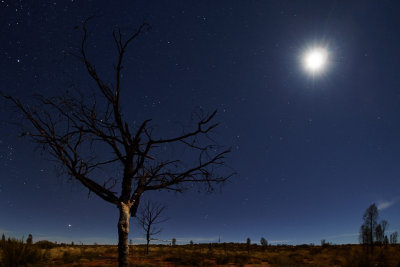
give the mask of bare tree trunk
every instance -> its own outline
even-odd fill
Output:
[[[374,228],[373,230],[374,223],[373,222],[373,218],[374,217],[370,216],[371,217],[370,222],[370,244],[371,256],[373,253],[374,247],[373,232]]]
[[[147,231],[146,238],[147,242],[146,247],[146,253],[148,256],[149,253],[149,249],[150,235],[149,231]]]
[[[128,257],[129,255],[128,237],[129,231],[130,207],[130,206],[122,202],[121,202],[119,207],[120,217],[119,215],[118,228],[118,235],[119,239],[118,246],[118,259],[119,267],[128,267],[129,265]]]

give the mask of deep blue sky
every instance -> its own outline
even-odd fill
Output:
[[[105,79],[111,80],[116,55],[111,34],[114,27],[119,26],[126,32],[134,30],[145,17],[153,29],[139,38],[128,51],[123,84],[124,113],[137,122],[150,117],[160,126],[160,134],[168,135],[175,122],[187,123],[193,110],[201,108],[207,111],[219,110],[217,118],[221,125],[214,136],[222,144],[234,148],[228,161],[238,174],[220,190],[211,195],[192,191],[179,195],[172,193],[152,193],[144,196],[166,204],[168,208],[165,215],[171,219],[163,225],[164,230],[158,237],[166,240],[175,237],[181,242],[211,242],[219,240],[244,242],[248,236],[257,243],[263,235],[270,243],[319,243],[321,239],[336,243],[356,243],[363,212],[373,201],[379,206],[381,218],[389,221],[389,231],[400,230],[400,163],[400,50],[400,22],[398,1],[75,1],[20,1],[1,0],[0,5],[0,89],[19,97],[26,102],[33,93],[55,95],[64,92],[72,83],[83,90],[94,87],[80,62],[65,53],[73,51],[79,44],[82,32],[73,28],[92,15],[99,16],[88,25],[92,34],[89,40],[90,56]],[[17,119],[2,99],[1,103],[0,152],[0,231],[10,236],[22,237],[32,233],[35,239],[92,243],[117,243],[117,209],[93,195],[88,199],[86,189],[57,175],[52,164],[27,140],[16,137],[19,131],[6,122]],[[327,46],[330,54],[328,68],[322,75],[312,78],[301,68],[301,55],[307,47],[320,44]],[[139,243],[143,234],[132,221],[130,237]]]

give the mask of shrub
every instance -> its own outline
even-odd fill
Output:
[[[185,254],[181,253],[173,256],[168,256],[170,257],[165,258],[165,261],[173,263],[177,265],[196,266],[206,266],[205,263],[205,258],[203,254],[199,253],[187,253]],[[210,264],[206,265],[210,267]]]
[[[369,267],[374,265],[368,254],[363,252],[355,252],[343,265],[343,266],[348,267]]]
[[[43,259],[43,255],[41,251],[38,247],[28,244],[24,244],[22,240],[18,240],[13,237],[3,244],[2,248],[3,252],[2,257],[0,262],[0,266],[5,267],[10,267],[25,266],[30,264],[34,265],[39,263]]]
[[[65,251],[63,254],[62,259],[64,263],[71,263],[79,261],[80,257],[81,259],[80,255],[72,253],[68,251]]]
[[[87,260],[92,261],[96,258],[100,256],[99,253],[98,253],[95,251],[84,250],[82,251],[81,252],[80,258],[85,259],[89,259]]]
[[[225,265],[231,262],[233,262],[233,259],[227,255],[218,255],[216,258],[216,264],[221,265]]]
[[[26,241],[26,244],[31,245],[32,245],[33,241],[32,233],[31,235],[30,233]]]
[[[118,251],[119,250],[115,247],[109,247],[105,249],[104,252],[104,253],[108,254],[117,253]]]
[[[37,242],[36,241],[35,246],[36,246],[42,249],[50,249],[58,246],[54,243],[50,241],[44,240],[42,240]]]
[[[249,263],[250,259],[251,258],[247,255],[245,255],[237,254],[236,256],[235,254],[234,263],[238,266],[243,266],[248,263]]]

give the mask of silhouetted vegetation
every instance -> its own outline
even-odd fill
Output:
[[[378,210],[375,204],[371,204],[365,212],[363,216],[363,223],[360,229],[359,241],[370,254],[373,254],[374,250],[374,246],[378,246],[382,247],[384,244],[385,248],[389,243],[389,239],[386,233],[389,223],[385,220],[383,220],[379,223],[377,223],[379,216]],[[397,231],[390,236],[392,241],[397,238]],[[390,244],[396,244],[397,240],[393,243]]]
[[[365,212],[363,216],[363,223],[360,229],[360,243],[366,246],[369,246],[371,253],[373,252],[374,240],[374,231],[377,225],[378,213],[378,212],[377,208],[375,204],[371,204]]]
[[[279,267],[290,266],[299,266],[330,267],[334,266],[351,267],[365,267],[374,266],[397,267],[400,261],[400,245],[388,245],[388,247],[376,247],[373,255],[365,252],[362,245],[332,245],[326,246],[304,245],[293,246],[289,245],[269,245],[266,251],[261,245],[251,244],[251,251],[249,255],[247,243],[214,243],[210,244],[199,244],[177,245],[173,247],[169,245],[149,245],[150,255],[145,254],[147,245],[135,245],[131,247],[134,256],[128,258],[132,266],[145,266],[150,267],[163,266],[168,263],[173,266],[243,266],[248,264]],[[118,252],[117,246],[88,245],[70,246],[61,244],[49,249],[41,250],[42,259],[36,262],[36,266],[57,266],[61,267],[72,266],[115,266],[117,262],[115,257]],[[18,266],[16,265],[2,265],[6,266]]]
[[[400,262],[400,244],[389,244],[385,246],[375,246],[373,255],[364,249],[364,245],[339,245],[329,244],[325,241],[321,242],[321,246],[309,245],[268,245],[260,240],[260,245],[253,243],[248,238],[245,243],[218,243],[196,244],[179,245],[175,243],[174,247],[167,245],[149,245],[150,254],[146,255],[147,245],[132,245],[131,249],[136,256],[130,256],[129,261],[132,266],[144,266],[151,267],[162,266],[167,263],[174,266],[243,266],[248,264],[268,266],[299,266],[330,267],[334,266],[349,267],[370,267],[374,266],[397,267]],[[8,242],[5,237],[1,240],[0,267],[29,266],[57,266],[61,267],[72,266],[114,266],[117,262],[115,257],[118,252],[117,246],[103,245],[76,245],[58,244],[48,241],[39,241],[33,244],[28,244],[14,238],[9,238]]]
[[[139,211],[137,218],[139,224],[144,231],[146,236],[146,246],[147,244],[146,254],[150,253],[149,252],[148,248],[152,236],[159,234],[163,230],[157,227],[157,225],[167,220],[166,218],[162,218],[162,214],[165,209],[165,206],[157,203],[153,203],[147,200]]]
[[[57,244],[50,241],[44,240],[42,240],[37,242],[36,241],[35,246],[36,246],[42,249],[49,249],[54,248],[58,246]]]
[[[14,238],[10,238],[6,241],[2,240],[1,249],[2,253],[1,254],[0,267],[12,267],[25,266],[37,264],[44,259],[44,253],[42,253],[41,249],[35,246],[30,243],[24,243],[23,240],[19,240]]]
[[[33,243],[33,239],[32,234],[29,234],[27,239],[26,242],[28,245],[32,245]]]
[[[398,242],[398,232],[392,232],[394,233],[390,234],[390,244],[397,244]]]
[[[82,24],[82,38],[79,48],[79,58],[87,72],[88,76],[96,87],[96,91],[85,95],[86,90],[70,91],[59,97],[36,96],[36,105],[25,105],[18,99],[1,91],[0,94],[19,110],[26,123],[22,136],[28,137],[48,152],[52,160],[58,162],[67,175],[81,184],[94,194],[118,208],[119,212],[118,230],[119,266],[128,266],[129,244],[128,246],[129,220],[131,216],[135,216],[142,196],[145,192],[159,190],[182,192],[196,184],[204,185],[208,191],[212,191],[214,185],[225,182],[230,176],[216,174],[225,163],[225,156],[231,151],[215,144],[208,136],[219,124],[212,121],[218,111],[207,114],[195,114],[196,120],[190,130],[185,129],[170,136],[156,136],[155,129],[151,124],[151,118],[133,125],[122,111],[121,98],[123,87],[122,77],[127,49],[144,32],[150,29],[150,25],[145,21],[132,33],[125,36],[118,27],[112,34],[117,50],[116,63],[114,69],[115,81],[108,81],[98,73],[93,63],[88,57],[88,19]],[[95,170],[106,167],[118,169],[122,175],[120,179],[109,178],[99,181]],[[185,152],[166,156],[162,150],[167,147],[174,147]],[[120,190],[114,190],[118,184]],[[107,147],[108,153],[104,152]]]
[[[267,247],[268,245],[268,244],[267,240],[263,237],[261,237],[260,242],[260,243],[264,251]]]
[[[248,253],[250,253],[251,241],[252,240],[248,237],[246,241],[247,249]]]

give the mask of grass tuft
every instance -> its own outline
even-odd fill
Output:
[[[22,240],[17,239],[13,238],[1,243],[2,253],[0,263],[0,267],[15,267],[22,266],[33,265],[37,264],[44,259],[44,255],[40,249],[34,245],[28,244],[24,244]]]

